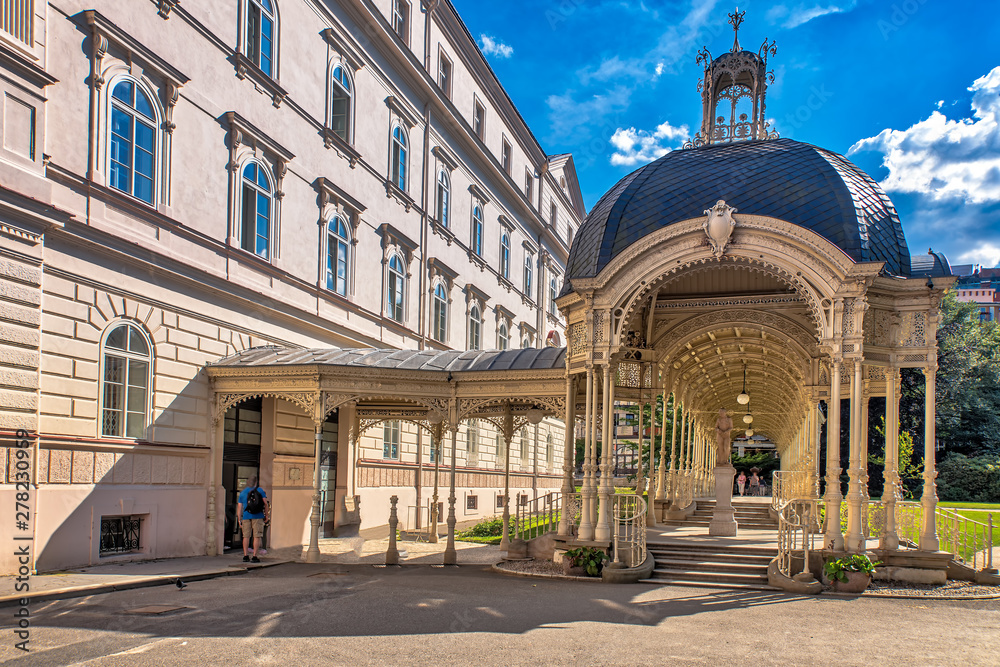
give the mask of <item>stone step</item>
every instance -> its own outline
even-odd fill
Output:
[[[691,552],[703,554],[707,553],[719,556],[730,554],[736,554],[773,557],[777,556],[777,548],[741,545],[709,545],[676,541],[647,541],[647,549],[651,551],[661,550]]]
[[[673,581],[665,579],[652,579],[647,579],[639,580],[639,583],[658,585],[665,585],[727,590],[752,590],[775,591],[781,591],[783,590],[766,584],[719,583],[717,582],[699,581],[689,581],[677,580]]]
[[[674,583],[685,582],[691,584],[709,583],[724,584],[768,585],[768,579],[766,575],[738,574],[719,572],[711,572],[687,569],[655,568],[652,573],[651,579]]]
[[[751,554],[735,553],[721,554],[713,552],[703,551],[697,552],[662,548],[648,549],[656,562],[665,561],[679,561],[713,563],[760,566],[766,567],[773,558],[775,554]]]
[[[660,559],[658,556],[655,560],[655,568],[671,570],[679,570],[705,572],[718,572],[736,574],[761,575],[767,576],[767,563],[762,565],[757,563],[747,564],[739,564],[720,562],[711,562],[688,560]]]
[[[668,520],[660,522],[661,525],[680,527],[706,527],[710,525],[711,519],[687,519],[685,520]],[[737,518],[738,528],[749,529],[775,530],[778,526],[777,522],[769,521],[758,521],[742,520]]]

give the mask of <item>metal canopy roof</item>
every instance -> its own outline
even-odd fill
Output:
[[[361,348],[335,348],[295,349],[272,346],[250,348],[207,365],[218,368],[298,366],[317,365],[343,367],[363,367],[396,370],[458,373],[463,372],[553,370],[565,371],[565,348],[546,347],[508,350],[466,351],[408,350]]]
[[[670,224],[703,216],[703,211],[722,198],[740,213],[773,217],[813,230],[839,247],[856,262],[884,261],[887,274],[911,276],[910,259],[901,224],[893,204],[875,181],[843,156],[815,146],[787,139],[722,144],[671,152],[621,179],[594,207],[576,237],[568,261],[563,293],[569,292],[571,279],[595,277],[617,255],[640,239]]]

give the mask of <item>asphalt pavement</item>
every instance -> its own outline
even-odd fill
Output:
[[[1000,601],[829,599],[754,591],[727,591],[647,585],[611,585],[506,577],[479,565],[378,567],[321,562],[315,565],[285,564],[236,576],[194,581],[181,590],[169,585],[30,604],[30,653],[15,649],[13,608],[0,609],[0,659],[21,665],[91,665],[95,666],[206,665],[620,665],[652,664],[767,665],[998,665],[997,640],[1000,636]]]

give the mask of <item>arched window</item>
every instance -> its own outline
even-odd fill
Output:
[[[402,260],[397,255],[393,255],[389,262],[387,281],[387,308],[389,317],[398,322],[403,322],[404,314],[404,302],[405,272]]]
[[[433,299],[433,335],[434,339],[440,342],[445,342],[447,335],[448,303],[446,291],[444,285],[438,284],[434,290]]]
[[[479,350],[481,341],[482,318],[480,310],[477,305],[473,305],[470,311],[469,319],[468,350]]]
[[[509,345],[509,335],[508,328],[506,323],[501,323],[498,333],[498,349],[503,350],[508,349]]]
[[[332,93],[331,130],[345,141],[350,142],[351,138],[353,107],[353,88],[351,80],[346,68],[341,65],[336,65],[332,73]]]
[[[157,116],[152,99],[138,82],[130,78],[122,79],[114,86],[111,97],[109,153],[109,181],[111,186],[150,204],[154,203],[156,151],[156,138]]]
[[[397,186],[400,190],[406,191],[407,148],[408,144],[407,135],[401,126],[395,125],[392,129],[390,154],[391,156],[391,179],[393,184]]]
[[[531,298],[532,296],[533,268],[533,255],[530,253],[526,253],[524,267],[524,294]]]
[[[467,451],[472,454],[477,453],[478,449],[479,432],[478,421],[474,419],[468,420],[467,435]]]
[[[255,161],[249,161],[244,168],[242,182],[242,248],[265,259],[269,259],[270,234],[272,215],[272,191],[269,178],[263,165]]]
[[[510,266],[510,254],[511,250],[510,245],[510,238],[508,233],[504,232],[501,236],[500,247],[500,269],[502,277],[509,280]]]
[[[549,313],[554,316],[558,316],[558,312],[556,303],[556,299],[558,295],[557,281],[555,276],[550,277],[549,292]]]
[[[526,333],[522,335],[521,346],[522,349],[527,349],[533,346],[532,345],[530,334]]]
[[[276,27],[277,19],[272,0],[246,0],[246,35],[245,44],[246,56],[265,74],[270,77],[274,77],[274,64],[276,52]]]
[[[449,221],[450,187],[450,182],[446,171],[442,169],[439,173],[437,188],[437,214],[439,223],[444,227],[449,227]]]
[[[472,248],[476,255],[482,256],[483,224],[483,211],[481,205],[475,204],[473,210]]]
[[[348,294],[349,261],[348,257],[350,238],[348,231],[343,219],[339,216],[335,216],[328,222],[327,288],[344,296]]]
[[[110,437],[145,438],[149,409],[149,395],[152,355],[148,339],[139,327],[129,323],[120,323],[109,330],[103,342],[103,371],[101,393],[102,400],[101,417],[101,435]]]

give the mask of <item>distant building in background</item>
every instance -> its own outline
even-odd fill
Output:
[[[980,264],[952,265],[953,274],[960,276],[955,288],[957,300],[964,303],[976,303],[979,307],[981,321],[997,321],[1000,317],[1000,268],[982,268]]]

